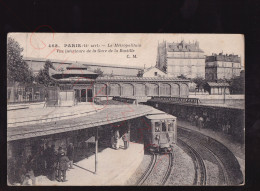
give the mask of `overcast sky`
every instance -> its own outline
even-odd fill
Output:
[[[168,42],[179,42],[182,40],[189,42],[198,41],[201,49],[205,52],[205,55],[210,55],[213,53],[219,53],[223,51],[224,54],[231,54],[233,53],[241,56],[242,65],[244,65],[244,36],[239,34],[168,34],[126,34],[104,34],[82,33],[26,33],[9,33],[9,36],[17,40],[24,49],[23,54],[26,57],[44,58],[65,60],[72,61],[79,61],[112,64],[134,66],[138,66],[143,67],[145,63],[146,67],[148,67],[156,65],[157,48],[158,42],[165,40]],[[68,50],[85,50],[89,49],[91,50],[94,48],[86,47],[76,48],[64,47],[64,44],[97,44],[106,45],[95,49],[109,50],[110,49],[114,50],[114,47],[110,48],[106,46],[110,44],[118,43],[123,44],[135,43],[133,44],[141,44],[141,47],[135,48],[135,52],[125,53],[66,53],[59,53],[53,48],[48,47],[49,44],[58,44],[59,48],[57,49]],[[127,58],[127,54],[132,57],[133,53],[138,58]],[[121,48],[124,49],[132,49],[130,48]]]

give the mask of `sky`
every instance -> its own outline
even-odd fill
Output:
[[[164,34],[140,33],[85,33],[9,33],[8,36],[14,38],[23,48],[23,56],[26,57],[53,59],[68,61],[79,61],[128,66],[137,66],[142,67],[145,65],[146,67],[155,66],[157,54],[157,45],[164,40],[168,42],[179,42],[183,40],[186,42],[194,42],[197,40],[201,49],[203,50],[205,55],[210,55],[213,53],[219,53],[223,51],[224,54],[236,54],[241,56],[241,63],[244,67],[244,36],[240,34],[172,34],[168,33]],[[123,44],[135,44],[141,47],[115,48],[114,43]],[[131,49],[135,52],[115,52],[114,49],[121,50]],[[73,44],[80,44],[81,47],[67,47]],[[106,52],[92,52],[94,49],[104,51],[108,51]],[[98,45],[101,47],[90,47],[90,45]],[[64,52],[69,51],[76,50],[81,52]],[[59,47],[48,47],[57,44]],[[114,52],[108,52],[110,49]],[[136,58],[132,56],[136,54]],[[82,47],[84,45],[89,47]],[[91,52],[87,52],[88,49]]]

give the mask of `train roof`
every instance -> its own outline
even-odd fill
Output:
[[[164,119],[176,119],[176,117],[172,115],[164,113],[157,113],[159,114],[154,114],[146,115],[146,118],[151,120]]]

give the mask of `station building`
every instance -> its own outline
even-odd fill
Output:
[[[74,68],[67,68],[67,70],[63,72],[52,70],[54,69],[49,69],[49,73],[52,78],[57,81],[62,91],[71,91],[72,96],[63,96],[66,97],[71,97],[71,99],[75,99],[79,102],[93,102],[95,98],[102,100],[111,99],[116,96],[118,97],[133,98],[140,98],[144,97],[149,98],[153,96],[185,97],[189,97],[189,80],[179,79],[180,78],[158,77],[128,77],[130,76],[122,77],[118,76],[112,77],[107,76],[103,77],[98,77],[98,75],[93,72],[87,70],[83,70],[78,68],[72,67]]]

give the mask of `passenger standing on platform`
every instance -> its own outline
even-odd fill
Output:
[[[47,147],[47,149],[45,149],[44,154],[44,156],[46,164],[46,169],[48,173],[46,174],[49,174],[50,166],[51,166],[51,162],[50,158],[52,150],[49,144]]]
[[[67,155],[69,159],[69,161],[68,165],[70,169],[74,169],[73,166],[74,152],[74,148],[73,143],[70,143],[67,149]]]
[[[198,115],[195,115],[194,119],[195,121],[195,126],[198,126],[198,119],[199,119]]]
[[[120,137],[118,128],[117,130],[116,128],[114,137],[115,141],[115,148],[116,150],[119,149],[119,139]]]
[[[61,146],[59,146],[58,151],[56,155],[57,164],[56,167],[56,175],[58,178],[59,171],[59,167],[60,169],[59,165],[59,161],[61,157],[61,152],[62,154],[63,150]]]
[[[41,173],[42,175],[46,173],[45,163],[44,154],[44,145],[41,145],[39,149],[39,152],[37,158],[37,169],[40,175]]]
[[[50,157],[50,161],[49,172],[50,180],[53,181],[55,180],[56,174],[56,169],[58,164],[58,160],[55,150],[55,145],[53,145],[51,146]]]
[[[69,158],[66,156],[64,151],[61,151],[61,156],[59,160],[59,166],[58,177],[58,181],[61,182],[61,181],[63,182],[67,181],[66,178],[66,172],[68,168],[68,166]],[[62,181],[61,179],[62,176]]]
[[[22,182],[22,186],[32,186],[33,185],[32,180],[29,175],[26,175],[24,181]]]
[[[209,129],[210,127],[210,119],[208,115],[205,122],[205,127]]]
[[[198,120],[199,125],[199,129],[200,131],[202,127],[203,129],[203,120],[204,122],[203,117],[200,117]]]
[[[21,183],[19,184],[23,184],[24,181],[26,177],[26,168],[24,164],[19,164],[21,162],[18,162],[18,165],[19,167],[17,175],[18,173],[18,181]]]
[[[222,132],[226,133],[226,121],[223,117],[222,126],[221,124],[222,130]]]
[[[115,141],[114,134],[115,134],[113,129],[112,131],[111,129],[111,146],[114,150],[115,148]]]
[[[26,167],[25,165],[26,169],[26,175],[29,176],[29,177],[32,181],[32,185],[35,185],[36,178],[35,177],[33,168],[34,170],[35,168],[35,164],[34,166],[35,162],[34,164],[34,158],[30,155],[27,160]]]
[[[129,132],[127,127],[126,130],[126,131],[122,137],[122,139],[124,143],[124,149],[127,149],[129,146],[129,140],[130,142],[129,137]]]
[[[227,134],[230,134],[230,122],[228,120],[226,126]]]

